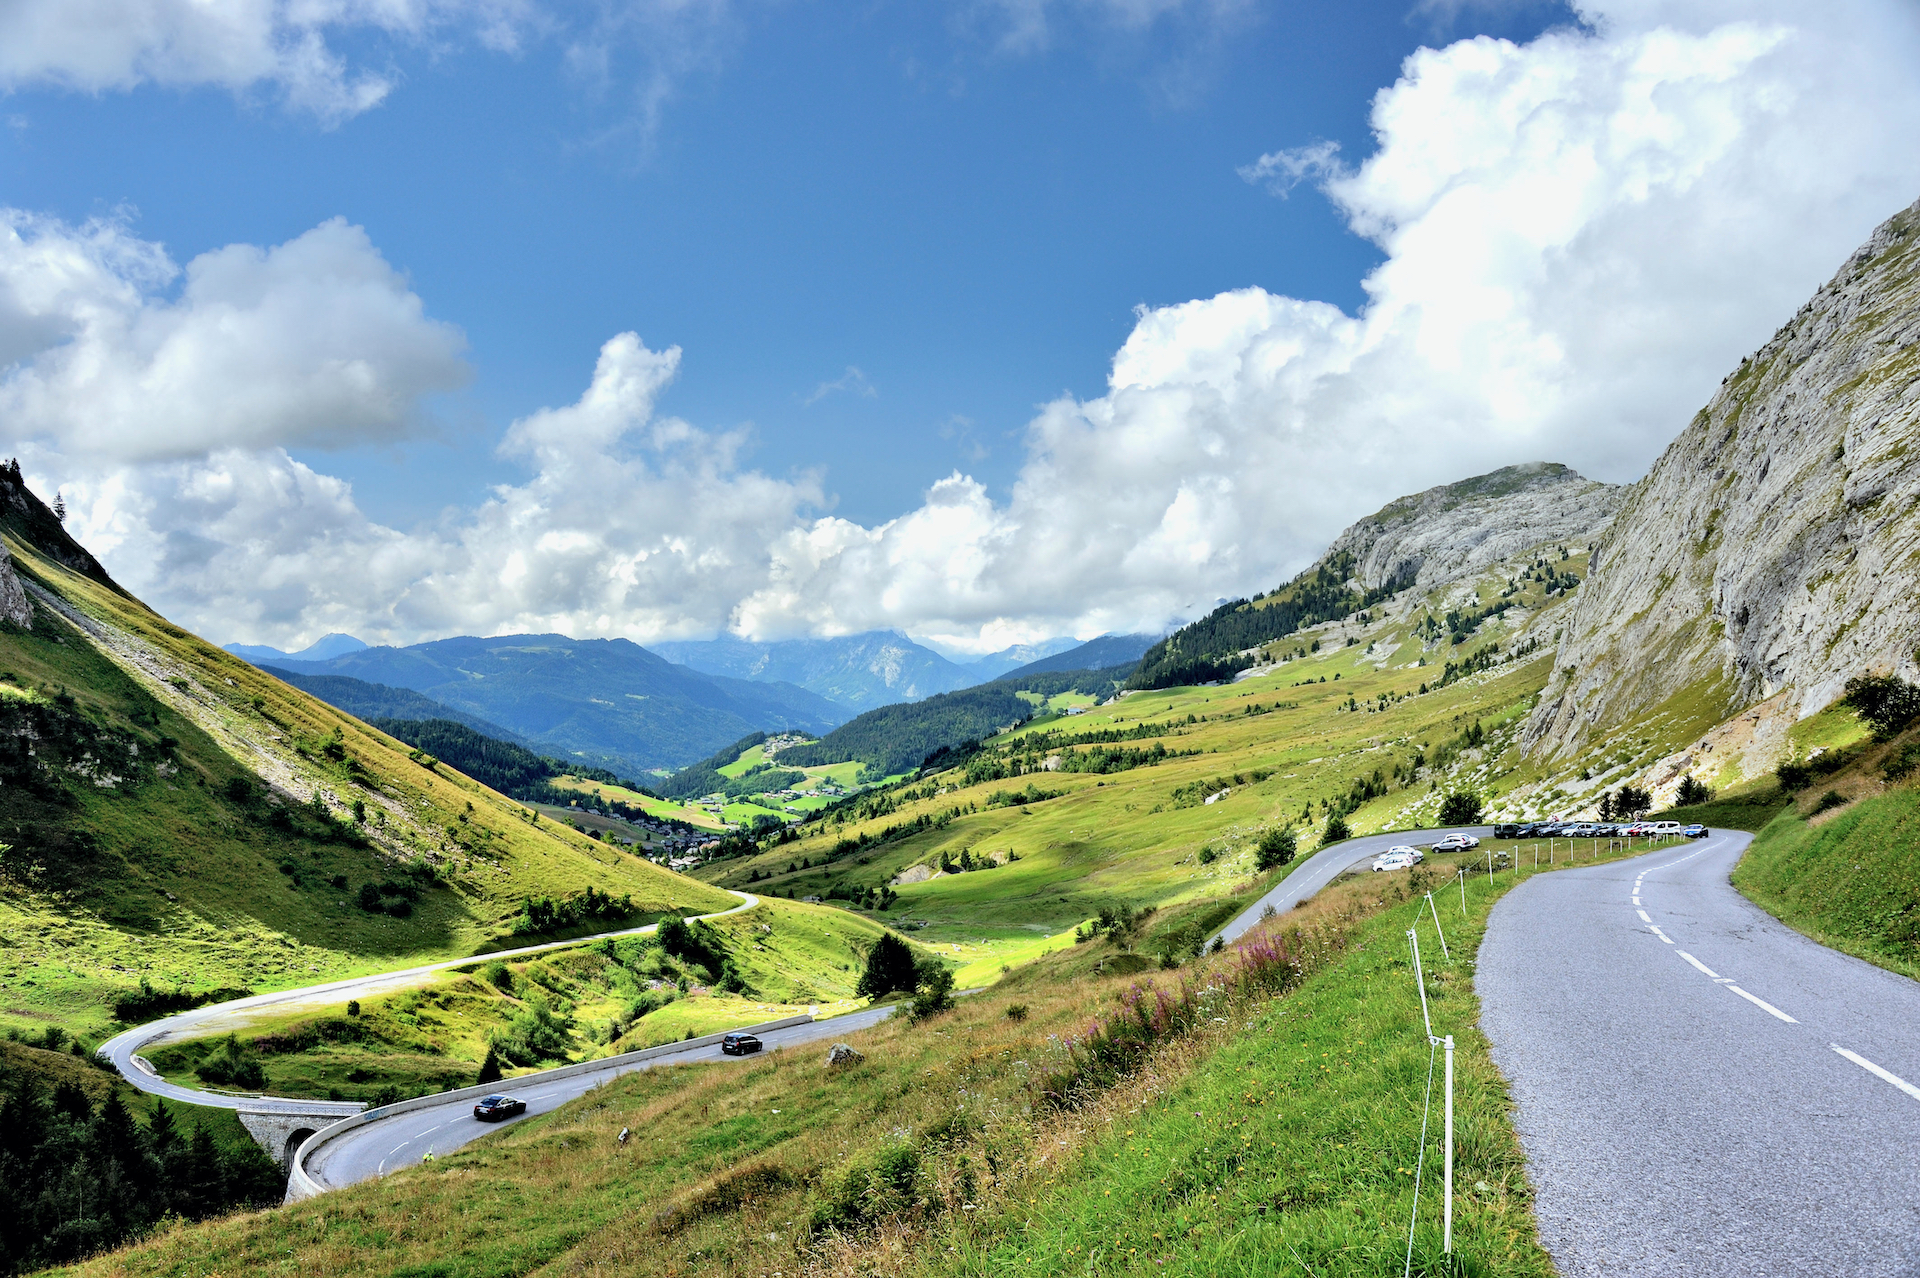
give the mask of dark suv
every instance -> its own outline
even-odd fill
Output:
[[[720,1043],[723,1054],[738,1055],[750,1054],[762,1050],[762,1041],[750,1033],[734,1032],[725,1035]]]
[[[1497,824],[1493,826],[1492,837],[1496,839],[1512,839],[1522,837],[1523,826],[1516,824]]]

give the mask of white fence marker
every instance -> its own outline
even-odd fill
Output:
[[[1443,1252],[1451,1254],[1454,1110],[1454,1039],[1451,1035],[1444,1037],[1445,1070],[1444,1205]]]
[[[1432,893],[1428,891],[1426,898],[1436,925],[1436,930],[1443,948],[1443,955],[1450,963],[1450,951],[1447,946],[1437,913],[1437,907],[1434,903]]]

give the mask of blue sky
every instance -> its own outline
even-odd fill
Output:
[[[1888,216],[1920,196],[1920,15],[1903,0],[1579,0],[1419,0],[1334,6],[1234,0],[960,0],[944,5],[658,0],[227,0],[13,0],[0,25],[0,439],[123,583],[210,638],[296,647],[337,629],[380,641],[548,630],[639,639],[832,635],[892,626],[959,651],[1162,626],[1297,572],[1345,525],[1397,496],[1516,462],[1554,459],[1611,482],[1634,480],[1720,384]]]
[[[1041,48],[1006,48],[1007,17],[924,5],[770,4],[712,25],[652,119],[634,101],[655,73],[645,55],[617,40],[605,82],[571,67],[561,40],[530,35],[516,54],[453,36],[440,51],[362,32],[338,42],[349,61],[393,66],[398,84],[380,107],[332,125],[274,103],[272,92],[146,86],[121,94],[21,88],[6,105],[16,124],[2,136],[7,202],[76,220],[125,206],[135,231],[183,259],[231,243],[278,244],[335,215],[362,226],[435,314],[466,332],[474,377],[468,390],[434,406],[441,438],[300,457],[350,480],[370,516],[404,527],[513,473],[490,449],[511,419],[576,395],[601,341],[624,328],[688,354],[660,409],[709,427],[755,426],[754,462],[777,473],[820,465],[842,515],[869,524],[913,508],[924,486],[957,465],[1003,496],[1021,461],[1020,435],[1039,404],[1063,392],[1097,395],[1138,304],[1160,305],[1250,285],[1354,308],[1379,253],[1312,192],[1281,201],[1240,179],[1235,169],[1276,148],[1335,138],[1356,158],[1368,149],[1368,101],[1417,45],[1485,32],[1524,40],[1571,15],[1558,5],[1472,10],[1450,17],[1390,3],[1250,5],[1222,21],[1173,13],[1138,28],[1087,10],[1067,13]]]

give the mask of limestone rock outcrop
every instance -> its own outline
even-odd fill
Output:
[[[1586,479],[1562,464],[1535,462],[1510,467],[1399,498],[1348,527],[1330,546],[1323,564],[1348,553],[1354,559],[1351,574],[1366,588],[1418,586],[1423,593],[1480,573],[1500,561],[1546,542],[1565,541],[1585,545],[1606,530],[1625,496],[1623,487]]]
[[[30,628],[32,623],[32,608],[13,564],[13,557],[4,544],[0,542],[0,616],[24,628]]]
[[[1804,717],[1833,702],[1850,676],[1873,671],[1920,679],[1915,646],[1920,644],[1920,202],[1883,225],[1776,335],[1738,368],[1629,494],[1566,618],[1555,671],[1524,731],[1529,751],[1548,758],[1577,750],[1600,730],[1631,722],[1670,702],[1698,721],[1716,722],[1774,696],[1792,715]]]

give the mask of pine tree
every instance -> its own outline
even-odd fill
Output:
[[[495,1047],[490,1044],[486,1056],[483,1061],[475,1085],[485,1086],[500,1081],[503,1075],[502,1065]]]

